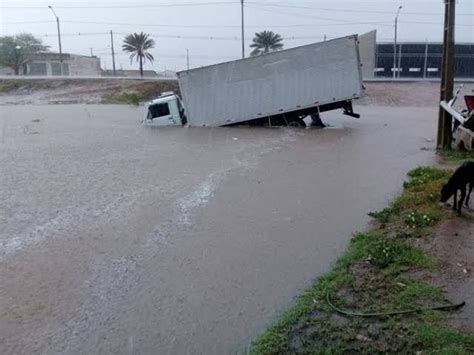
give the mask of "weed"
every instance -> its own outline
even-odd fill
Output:
[[[389,222],[391,218],[395,211],[394,212],[393,208],[384,208],[383,210],[375,212],[369,212],[368,215],[373,218],[379,221],[380,223],[385,224]]]
[[[8,93],[16,90],[25,85],[25,81],[16,79],[11,79],[13,80],[1,80],[0,83],[0,93]]]
[[[434,211],[425,212],[425,213],[417,211],[412,211],[406,215],[404,221],[407,226],[411,228],[422,228],[431,226],[435,223],[440,220],[441,216],[438,212]]]
[[[474,160],[474,152],[472,151],[468,152],[470,151],[449,150],[439,150],[438,153],[442,158],[448,161],[453,162],[460,163],[465,161]]]
[[[443,300],[443,293],[440,288],[428,285],[420,281],[408,280],[404,280],[405,285],[401,291],[393,295],[393,304],[402,309],[408,309],[418,307],[417,302],[421,300],[432,301],[439,301],[439,302]]]
[[[118,94],[108,94],[104,96],[104,100],[106,103],[117,104],[125,104],[134,105],[138,106],[142,98],[142,96],[137,92],[135,92],[131,91],[133,92],[122,92]]]
[[[384,268],[393,263],[399,250],[399,245],[395,242],[391,240],[385,238],[381,238],[373,243],[372,244],[370,250],[371,250],[367,258],[370,263],[379,267]]]
[[[411,179],[403,184],[404,188],[408,189],[427,184],[429,182],[439,180],[448,179],[451,172],[447,170],[443,170],[430,167],[419,167],[409,172],[408,175]]]
[[[444,349],[453,348],[453,347],[463,351],[462,353],[467,353],[465,349],[469,349],[474,352],[474,335],[465,335],[456,331],[432,324],[418,323],[413,326],[413,330],[416,338],[422,346],[431,348],[439,351]]]

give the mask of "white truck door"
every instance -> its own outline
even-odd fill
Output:
[[[170,102],[163,102],[161,103],[150,104],[147,111],[146,122],[144,122],[148,125],[159,126],[168,126],[181,125],[181,123],[179,115],[174,114],[174,110],[170,106]]]

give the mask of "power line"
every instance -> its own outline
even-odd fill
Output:
[[[136,26],[147,27],[172,28],[240,28],[240,25],[202,25],[198,24],[192,25],[178,25],[158,24],[136,23],[109,22],[80,20],[62,20],[63,23],[80,24],[124,26],[138,27]],[[336,26],[340,26],[350,24],[354,25],[363,24],[372,24],[374,23],[362,22],[345,22],[341,23],[323,24],[319,23],[297,24],[282,25],[276,24],[247,25],[244,27],[249,28],[292,28]],[[55,21],[32,21],[28,22],[14,22],[2,23],[5,25],[32,24],[39,23],[51,23]]]
[[[44,21],[30,21],[12,22],[3,22],[3,25],[11,25],[24,24],[28,24],[45,23],[52,23],[56,21],[50,20],[46,20]]]
[[[253,8],[259,10],[293,16],[301,17],[312,18],[320,20],[333,21],[341,21],[346,24],[354,24],[350,21],[332,18],[318,17],[310,15],[298,13],[287,12],[274,9],[270,9],[265,7],[261,5],[251,5],[249,6]],[[442,26],[442,23],[432,22],[407,21],[406,21],[400,23],[410,24],[427,25],[435,25]],[[365,23],[359,23],[361,24],[365,24],[369,25],[380,26],[393,27],[393,24],[386,22],[367,22]],[[456,26],[463,27],[472,27],[472,24],[456,24]]]
[[[209,1],[207,2],[169,2],[149,4],[141,4],[129,3],[100,5],[84,5],[64,6],[58,5],[54,8],[61,9],[93,9],[97,8],[110,9],[139,8],[151,8],[199,6],[226,5],[235,5],[239,3],[236,1]],[[300,5],[296,5],[280,2],[272,3],[261,1],[245,1],[249,4],[252,4],[269,7],[276,7],[294,9],[299,9],[321,11],[332,12],[355,13],[380,14],[393,15],[393,11],[371,10],[346,9],[340,8],[329,8],[309,6]],[[32,6],[2,5],[0,8],[5,9],[44,9],[44,6]],[[443,15],[443,13],[419,12],[404,12],[404,15],[431,16]],[[463,16],[474,17],[474,13],[457,13],[456,16]],[[311,2],[303,2],[299,2],[299,4],[314,4]]]
[[[55,6],[55,8],[60,9],[115,9],[138,8],[158,8],[175,7],[198,6],[221,5],[236,5],[235,1],[220,1],[218,2],[199,2],[177,3],[146,4],[137,4],[109,5],[96,5],[92,6],[88,5],[64,6]],[[44,9],[44,6],[1,6],[2,9]]]
[[[157,38],[187,39],[204,40],[230,40],[235,41],[242,39],[238,36],[199,36],[177,35],[172,35],[156,34],[150,33],[150,36]],[[110,35],[110,32],[86,32],[82,33],[80,32],[78,33],[69,33],[61,34],[62,37],[67,36],[69,37],[74,36],[82,37],[93,36]],[[287,40],[315,39],[322,39],[322,36],[289,36],[287,37],[282,37],[282,39]],[[38,37],[57,37],[57,34],[41,34],[43,35],[38,35]],[[122,35],[128,35],[128,33],[122,32],[114,32],[115,34]],[[252,40],[254,37],[246,37],[245,40]]]
[[[367,10],[347,9],[343,9],[325,8],[309,6],[291,5],[286,4],[282,3],[272,3],[257,1],[248,1],[247,3],[251,4],[255,4],[272,7],[292,8],[296,9],[315,10],[320,11],[335,12],[358,13],[363,13],[382,14],[393,15],[393,11],[387,11]],[[404,15],[430,16],[443,15],[443,13],[437,13],[415,12],[403,12]],[[464,14],[456,14],[456,16],[474,16],[474,14]]]
[[[259,10],[273,13],[277,13],[285,15],[315,19],[329,21],[337,21],[347,25],[348,24],[352,24],[352,21],[331,18],[319,17],[311,15],[305,14],[287,12],[274,9],[270,9],[265,7],[263,7],[260,5],[247,5],[247,7],[250,7]],[[388,24],[387,22],[367,22],[366,24],[370,25],[385,26],[392,26],[392,24]]]

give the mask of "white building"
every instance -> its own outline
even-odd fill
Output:
[[[62,74],[61,71],[61,63],[59,53],[45,52],[45,53],[32,54],[20,72],[20,75],[27,76],[97,76],[101,76],[100,58],[87,56],[64,53],[62,55]],[[9,68],[0,68],[0,74],[5,75],[14,75],[13,70]]]

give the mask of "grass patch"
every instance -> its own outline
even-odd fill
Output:
[[[445,160],[451,162],[460,163],[466,161],[474,161],[474,152],[463,151],[455,150],[438,150],[438,154]]]
[[[115,94],[106,94],[103,99],[105,103],[114,104],[123,104],[134,105],[138,106],[142,100],[142,96],[140,93],[133,91],[129,91],[131,92],[123,92]]]
[[[439,325],[435,325],[427,323],[419,323],[412,326],[416,340],[420,343],[422,347],[429,347],[432,351],[432,353],[445,354],[466,354],[474,352],[474,335],[467,335]]]
[[[8,93],[16,90],[25,85],[25,81],[16,79],[10,79],[8,80],[1,80],[0,83],[0,93]]]
[[[416,303],[418,302],[423,301],[432,301],[428,303],[433,305],[433,302],[440,302],[444,301],[443,295],[443,291],[438,287],[432,286],[420,281],[409,280],[405,283],[398,282],[404,285],[399,292],[393,295],[393,303],[397,308],[402,309],[406,309],[415,308],[421,306]]]
[[[445,215],[443,208],[438,205],[440,187],[450,177],[451,171],[426,167],[421,167],[408,172],[408,179],[404,184],[404,191],[390,206],[380,211],[369,213],[377,221],[372,230],[354,235],[346,252],[337,261],[330,272],[319,279],[297,299],[295,305],[285,312],[280,319],[253,343],[250,353],[256,354],[306,353],[326,354],[354,353],[385,353],[390,352],[411,353],[415,350],[430,353],[468,353],[472,346],[472,338],[455,330],[440,327],[445,322],[446,312],[429,311],[407,317],[399,316],[376,319],[339,317],[334,320],[333,310],[326,304],[326,295],[330,294],[333,301],[342,308],[364,312],[412,309],[445,303],[443,290],[413,277],[411,271],[435,270],[438,265],[438,261],[416,247],[415,238],[428,237],[436,225]]]

